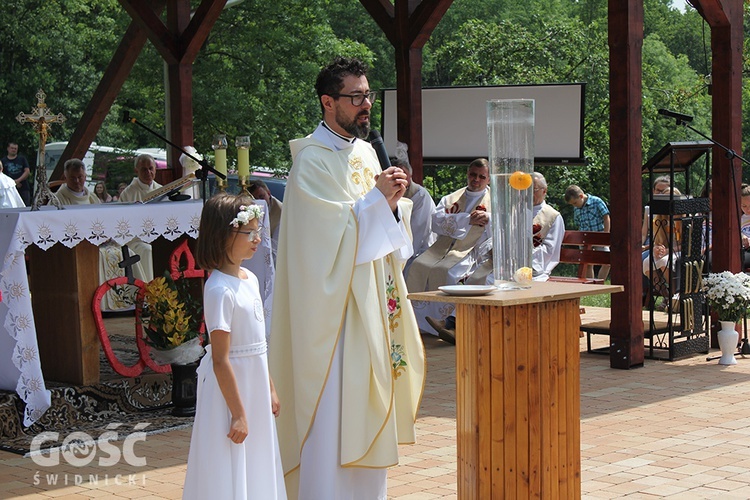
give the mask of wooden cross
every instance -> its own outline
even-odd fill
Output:
[[[118,263],[118,267],[124,269],[125,276],[127,277],[128,283],[132,285],[134,283],[134,279],[132,266],[133,266],[140,261],[140,256],[137,254],[130,255],[128,246],[123,244],[122,249],[123,260]]]
[[[48,185],[46,172],[45,157],[45,148],[49,132],[49,126],[54,123],[62,123],[66,120],[65,116],[60,113],[54,116],[45,103],[46,94],[40,88],[36,94],[37,101],[37,106],[33,108],[31,114],[19,113],[16,118],[21,124],[28,123],[32,123],[36,132],[39,136],[39,157],[36,175],[36,191],[31,209],[32,211],[39,210],[39,207],[48,201],[59,209],[63,209],[56,197],[52,195]]]

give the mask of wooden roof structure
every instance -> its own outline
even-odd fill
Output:
[[[641,95],[643,24],[643,0],[609,0],[610,94],[610,184],[618,187],[618,194],[611,198],[612,228],[612,283],[625,285],[625,292],[612,296],[612,310],[610,362],[611,367],[626,369],[643,365],[644,356],[641,305],[642,282],[640,241],[642,165],[641,140]],[[58,165],[68,158],[84,156],[146,42],[152,42],[167,64],[169,111],[167,137],[176,144],[193,145],[192,110],[192,64],[227,0],[203,0],[191,19],[189,0],[118,0],[133,19],[66,148]],[[408,145],[415,181],[422,178],[422,124],[421,91],[422,47],[454,0],[359,0],[395,48],[398,97],[398,139]],[[711,27],[713,95],[712,135],[715,140],[735,151],[741,151],[741,105],[743,26],[743,0],[689,0]],[[713,157],[713,207],[716,229],[713,233],[713,269],[739,272],[739,232],[733,188],[741,184],[741,166],[718,151]],[[179,162],[172,161],[177,176],[183,175]],[[166,23],[160,18],[166,8]]]

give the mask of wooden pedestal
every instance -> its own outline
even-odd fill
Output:
[[[535,283],[530,290],[494,292],[483,297],[450,297],[440,292],[410,293],[409,299],[456,302],[457,450],[458,499],[581,498],[579,348],[579,296],[622,291],[622,286],[589,285],[560,283]]]

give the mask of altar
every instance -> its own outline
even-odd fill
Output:
[[[16,391],[25,403],[24,425],[29,426],[41,416],[50,405],[50,393],[46,388],[43,372],[64,373],[73,379],[66,381],[83,385],[98,382],[99,344],[91,310],[93,295],[99,284],[97,246],[111,240],[122,246],[135,238],[154,244],[155,275],[160,273],[157,262],[160,237],[170,243],[184,236],[197,238],[203,202],[193,201],[125,205],[113,204],[66,206],[64,210],[44,207],[38,211],[31,211],[27,208],[0,210],[0,290],[2,297],[0,304],[0,389]],[[263,240],[255,257],[246,263],[259,278],[266,317],[270,319],[273,278],[273,265],[268,231],[264,231]],[[30,262],[32,279],[28,276],[25,255],[27,251],[34,254]],[[32,294],[37,308],[32,308]],[[264,226],[268,227],[266,214]],[[48,346],[55,346],[53,353]]]

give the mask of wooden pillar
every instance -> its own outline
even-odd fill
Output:
[[[703,4],[705,16],[711,26],[712,66],[713,89],[712,96],[712,111],[713,139],[740,154],[742,150],[742,125],[743,9],[742,0],[715,0],[709,3],[704,0]],[[712,270],[738,272],[742,270],[740,259],[739,200],[743,165],[740,159],[729,159],[723,150],[714,146],[712,182],[713,237]]]
[[[167,112],[168,134],[171,141],[181,147],[193,144],[192,71],[192,59],[181,58],[175,61],[168,61],[167,69],[168,89],[168,107]],[[177,38],[181,37],[190,22],[190,4],[181,0],[170,0],[167,12],[167,29]],[[183,177],[183,170],[179,161],[180,151],[169,146],[168,164],[174,169],[175,178]]]
[[[413,180],[419,184],[423,180],[423,160],[421,90],[422,49],[442,17],[454,0],[396,0],[393,4],[388,0],[359,0],[383,31],[395,49],[397,80],[397,134],[398,140],[407,144],[409,152],[409,158],[413,171]]]
[[[612,227],[611,232],[612,270],[612,284],[625,285],[625,293],[612,295],[612,312],[610,342],[610,367],[626,369],[643,365],[644,357],[643,328],[641,308],[642,298],[641,224],[642,214],[641,202],[642,164],[641,140],[642,126],[641,108],[643,19],[643,0],[609,0],[610,94],[610,186],[617,186],[617,196],[611,196]]]
[[[413,172],[413,180],[419,184],[423,182],[423,148],[421,79],[422,61],[422,48],[397,47],[396,54],[397,91],[397,133],[398,141],[408,144],[409,159]]]

